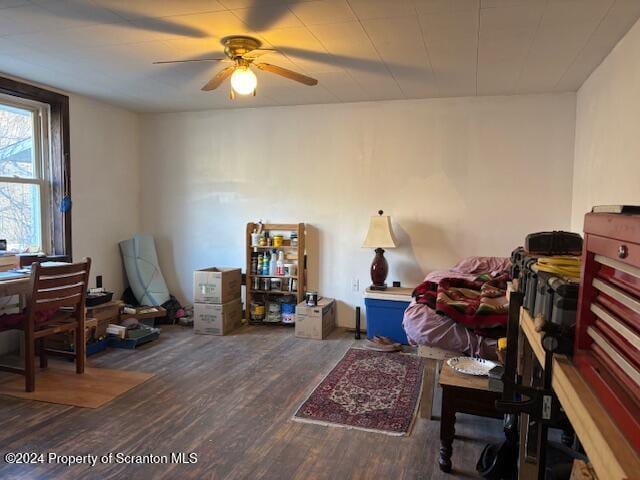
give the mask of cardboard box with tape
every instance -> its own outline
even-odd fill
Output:
[[[320,339],[324,339],[335,329],[336,319],[336,303],[334,299],[323,297],[318,300],[317,306],[307,306],[305,302],[301,302],[296,306],[295,323],[295,336],[305,338]]]

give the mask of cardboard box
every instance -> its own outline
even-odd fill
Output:
[[[295,321],[295,336],[305,338],[320,339],[324,339],[335,329],[336,317],[336,304],[334,299],[323,297],[318,300],[318,305],[314,307],[307,306],[305,302],[301,302],[296,306]]]
[[[194,303],[194,332],[198,334],[221,335],[225,335],[240,326],[242,319],[242,303],[241,298],[237,298],[224,304]]]
[[[106,337],[107,333],[108,324],[119,324],[120,320],[120,310],[123,304],[121,301],[111,301],[106,303],[92,307],[87,307],[87,317],[95,318],[97,321],[97,326],[94,333],[96,340]]]
[[[14,268],[19,268],[19,259],[16,255],[4,254],[0,256],[0,271],[5,271],[10,270]]]
[[[213,267],[194,271],[194,303],[224,304],[241,296],[241,270],[238,268],[222,268]]]

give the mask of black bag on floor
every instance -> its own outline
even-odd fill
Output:
[[[173,295],[170,295],[170,299],[161,305],[165,309],[167,313],[165,317],[158,319],[158,323],[174,324],[179,317],[178,312],[183,309],[181,305],[178,301]]]
[[[134,306],[138,306],[140,305],[138,301],[133,293],[132,289],[128,286],[123,293],[122,296],[122,301],[127,305]]]
[[[483,450],[477,463],[476,468],[479,474],[484,478],[488,480],[516,480],[518,469],[517,465],[518,457],[518,448],[516,444],[505,441],[499,444],[487,444]]]

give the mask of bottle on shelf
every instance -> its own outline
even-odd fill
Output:
[[[280,250],[278,254],[276,265],[276,275],[284,276],[284,251]]]
[[[254,250],[251,255],[251,264],[250,271],[253,276],[259,272],[259,254],[256,248]]]
[[[265,251],[263,255],[262,268],[261,274],[264,275],[269,275],[270,267],[270,257],[268,253],[268,251]]]
[[[269,275],[276,275],[277,260],[276,251],[277,250],[272,250],[269,265]]]

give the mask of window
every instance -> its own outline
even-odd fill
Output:
[[[49,220],[50,196],[50,170],[48,164],[49,154],[48,129],[48,105],[2,95],[0,99],[0,238],[7,240],[7,248],[14,251],[25,252],[43,252],[50,253],[52,250],[50,241],[52,228]]]
[[[38,250],[50,255],[72,259],[71,236],[69,101],[68,96],[39,87],[0,76],[0,239],[7,239],[10,247],[20,250]]]

